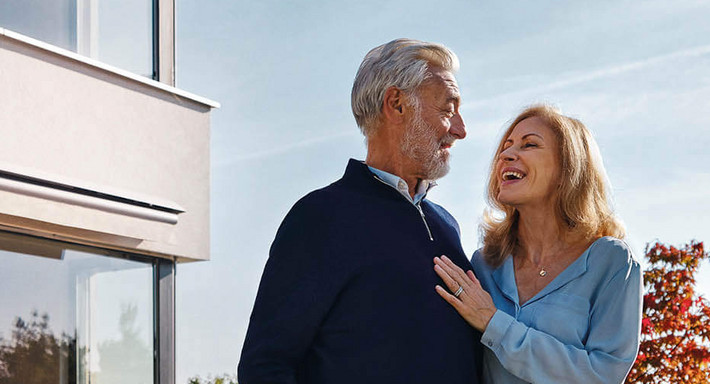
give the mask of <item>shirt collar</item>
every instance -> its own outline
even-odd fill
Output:
[[[414,199],[410,196],[407,182],[398,176],[378,169],[370,166],[367,166],[373,174],[382,181],[396,190],[414,204],[419,204],[423,200],[430,189],[438,184],[433,180],[422,180],[417,184]]]

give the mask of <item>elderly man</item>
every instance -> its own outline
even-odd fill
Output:
[[[449,148],[466,134],[464,122],[459,113],[460,95],[453,73],[458,67],[458,58],[443,45],[407,39],[398,39],[373,49],[365,57],[357,73],[352,91],[352,107],[355,118],[367,141],[367,156],[365,162],[350,159],[343,177],[329,186],[309,194],[296,203],[284,220],[274,240],[257,295],[238,370],[240,384],[277,383],[341,384],[388,383],[428,383],[466,384],[477,383],[481,352],[478,334],[435,292],[434,286],[442,283],[433,271],[433,257],[445,254],[465,270],[471,268],[461,246],[458,224],[446,210],[426,199],[426,194],[448,171]]]

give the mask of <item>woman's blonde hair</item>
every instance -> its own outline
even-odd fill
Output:
[[[510,255],[515,251],[517,244],[517,227],[519,212],[514,208],[499,201],[500,176],[497,172],[496,164],[505,142],[517,124],[528,118],[537,117],[555,133],[559,144],[560,178],[556,192],[555,213],[559,219],[564,233],[573,233],[589,240],[605,236],[624,237],[624,227],[614,215],[609,199],[608,182],[597,144],[589,131],[579,120],[565,116],[549,105],[535,105],[525,109],[510,125],[501,138],[491,164],[487,192],[488,208],[484,213],[481,228],[483,239],[483,253],[487,263],[497,268]]]

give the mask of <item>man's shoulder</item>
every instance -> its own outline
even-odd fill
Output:
[[[347,165],[344,175],[327,186],[309,192],[295,203],[294,208],[298,209],[321,210],[332,210],[334,206],[340,209],[351,206],[359,200],[365,198],[365,196],[372,195],[374,177],[364,163],[358,160],[350,159]]]
[[[347,194],[346,188],[343,188],[342,183],[342,179],[339,179],[326,186],[311,191],[296,201],[293,208],[310,209],[320,209],[327,208],[330,204],[334,204],[341,200],[345,199]]]
[[[315,220],[320,221],[325,225],[341,213],[345,207],[352,205],[353,196],[353,192],[343,184],[343,179],[341,178],[324,187],[319,188],[309,192],[296,201],[291,208],[286,216],[285,220]]]
[[[337,211],[337,204],[333,200],[332,185],[317,189],[308,193],[295,202],[284,217],[277,231],[275,241],[287,241],[283,239],[297,239],[298,242],[307,242],[308,239],[314,239],[332,229],[334,222],[334,217],[333,212]]]

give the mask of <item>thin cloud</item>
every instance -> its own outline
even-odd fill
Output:
[[[479,108],[504,100],[508,101],[513,97],[546,92],[566,88],[571,86],[617,75],[637,70],[654,65],[678,59],[702,56],[710,53],[710,45],[705,45],[637,61],[597,70],[581,74],[547,84],[523,89],[518,91],[501,94],[486,99],[465,103],[462,109]],[[227,158],[213,163],[214,167],[224,167],[238,162],[263,158],[279,155],[303,148],[346,137],[360,135],[356,130],[312,138],[262,151],[254,152]]]
[[[271,148],[267,150],[249,153],[231,157],[218,161],[213,162],[213,167],[221,167],[228,166],[241,161],[251,160],[279,155],[292,151],[338,139],[358,135],[360,133],[356,130],[352,130],[352,131],[317,137],[304,140],[284,145]]]
[[[646,59],[597,70],[581,74],[540,86],[531,87],[516,91],[497,95],[486,99],[465,103],[461,108],[478,108],[492,104],[501,100],[508,100],[512,97],[546,92],[565,88],[575,85],[588,82],[599,79],[615,76],[620,74],[637,70],[654,65],[678,59],[702,56],[710,53],[710,45],[705,45],[675,52]]]

